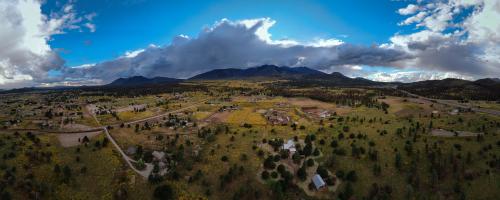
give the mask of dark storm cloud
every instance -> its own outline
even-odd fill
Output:
[[[227,20],[222,20],[212,27],[204,30],[195,38],[190,39],[185,36],[179,36],[173,39],[171,44],[163,47],[151,46],[134,55],[130,54],[113,60],[97,64],[91,67],[79,68],[69,68],[64,71],[66,76],[72,78],[82,77],[103,79],[109,82],[116,78],[137,75],[141,75],[149,77],[158,76],[179,77],[183,78],[214,69],[231,67],[238,68],[244,68],[267,64],[273,64],[283,66],[307,66],[320,69],[328,69],[340,65],[380,65],[391,66],[393,62],[410,58],[402,51],[377,47],[370,47],[356,46],[342,43],[336,44],[301,44],[297,42],[272,40],[266,36],[267,30],[275,22],[268,19],[260,19],[251,24],[242,21],[234,22]]]

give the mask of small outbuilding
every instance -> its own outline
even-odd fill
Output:
[[[153,151],[153,152],[152,154],[155,159],[160,161],[164,159],[165,157],[165,153],[163,152],[157,151]]]
[[[287,150],[292,154],[296,152],[295,144],[293,140],[292,141],[291,139],[286,142],[288,143],[283,144],[283,149],[286,150]]]
[[[312,178],[312,181],[316,189],[319,190],[327,186],[326,185],[326,184],[322,178],[319,174],[315,174]]]
[[[138,149],[134,146],[130,146],[126,151],[126,152],[128,155],[132,155],[136,154],[137,150]]]

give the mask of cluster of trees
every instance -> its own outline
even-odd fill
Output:
[[[368,93],[362,90],[354,90],[346,89],[339,92],[332,92],[325,89],[319,89],[303,90],[299,91],[280,88],[276,88],[271,90],[272,94],[287,97],[308,97],[317,100],[327,102],[331,102],[340,105],[353,106],[364,105],[368,107],[380,107],[379,103],[378,103],[374,97],[374,93]]]

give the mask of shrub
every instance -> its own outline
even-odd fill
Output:
[[[154,191],[154,196],[156,199],[167,200],[174,199],[173,191],[171,187],[167,185],[161,185],[157,187],[156,187]]]
[[[297,174],[298,178],[302,181],[305,181],[307,177],[307,174],[306,169],[303,165],[297,172]]]
[[[308,159],[307,162],[307,166],[310,167],[314,165],[314,160],[312,159]]]
[[[268,179],[270,175],[268,171],[263,171],[261,174],[261,178],[265,180],[267,180]]]
[[[352,181],[353,182],[357,181],[357,175],[355,171],[353,170],[352,170],[348,172],[346,176],[346,180],[348,181]]]
[[[274,172],[271,172],[271,177],[275,179],[276,178],[278,177],[278,173],[276,171],[272,171]]]

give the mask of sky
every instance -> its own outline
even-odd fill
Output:
[[[0,88],[4,89],[36,86],[85,85],[106,84],[117,78],[139,75],[149,77],[159,76],[185,78],[214,69],[223,68],[245,68],[268,64],[283,66],[305,66],[326,72],[340,72],[351,77],[362,77],[378,81],[395,81],[408,82],[424,80],[449,78],[476,79],[488,77],[496,78],[500,76],[500,6],[500,0],[376,0],[282,1],[276,0],[232,1],[96,0],[0,0]]]

